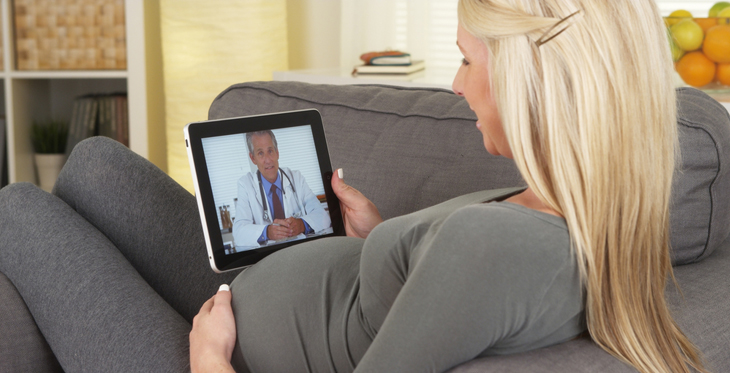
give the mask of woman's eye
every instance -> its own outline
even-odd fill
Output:
[[[469,62],[465,59],[467,58],[462,58],[461,63],[463,63],[461,64],[465,66],[469,65]]]

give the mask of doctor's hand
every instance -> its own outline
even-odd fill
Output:
[[[287,238],[291,236],[292,231],[289,223],[284,219],[275,219],[267,228],[267,235],[269,240],[279,240]]]
[[[298,218],[290,217],[284,220],[287,222],[287,223],[290,230],[290,236],[295,236],[305,232],[305,226],[303,220]]]
[[[338,169],[334,174],[332,178],[332,186],[333,190],[339,199],[347,236],[353,237],[366,238],[372,230],[383,220],[374,204],[360,192],[354,188],[346,184],[342,178],[342,169]]]

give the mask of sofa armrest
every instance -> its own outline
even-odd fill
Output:
[[[4,274],[0,273],[0,372],[64,372],[59,364],[46,341],[40,332],[32,316],[16,288]]]

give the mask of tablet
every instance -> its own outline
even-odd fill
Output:
[[[316,109],[303,110],[189,123],[185,128],[185,139],[210,265],[214,271],[219,272],[250,266],[274,252],[299,243],[331,236],[344,235],[344,227],[339,202],[331,187],[332,169],[320,114]]]

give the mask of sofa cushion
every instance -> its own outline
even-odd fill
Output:
[[[706,366],[710,372],[730,372],[730,311],[730,253],[730,236],[716,247],[710,257],[700,262],[676,267],[674,273],[678,286],[678,290],[671,282],[666,290],[667,300],[674,318],[680,328],[702,353]]]
[[[681,161],[673,182],[672,203],[670,216],[671,232],[671,242],[673,249],[673,264],[680,265],[701,260],[708,256],[723,242],[730,232],[730,117],[726,109],[720,104],[701,91],[690,88],[677,89],[678,105],[679,139],[681,154]]]
[[[222,92],[211,105],[208,118],[214,119],[309,108],[315,108],[321,112],[333,167],[343,168],[346,182],[359,190],[374,202],[385,219],[424,208],[454,197],[476,191],[523,185],[523,181],[512,160],[490,155],[484,148],[481,135],[475,127],[476,118],[463,98],[443,89],[411,88],[372,85],[352,86],[315,85],[297,82],[274,82],[239,83]]]
[[[4,274],[0,272],[0,372],[63,372],[59,364],[45,339],[40,332],[26,305],[15,287]]]
[[[582,337],[561,344],[514,355],[501,355],[475,359],[451,369],[447,373],[474,373],[497,372],[560,372],[583,373],[639,373],[634,368],[614,357],[602,349],[588,337]]]
[[[671,283],[665,292],[670,309],[679,327],[702,353],[705,366],[710,372],[730,372],[730,313],[726,312],[730,307],[730,277],[727,272],[730,265],[730,237],[719,246],[710,259],[676,268],[675,274],[681,293]],[[472,360],[449,371],[451,373],[503,372],[573,372],[577,373],[622,372],[636,372],[638,371],[608,354],[596,344],[586,337],[541,349],[513,355],[494,356]]]

